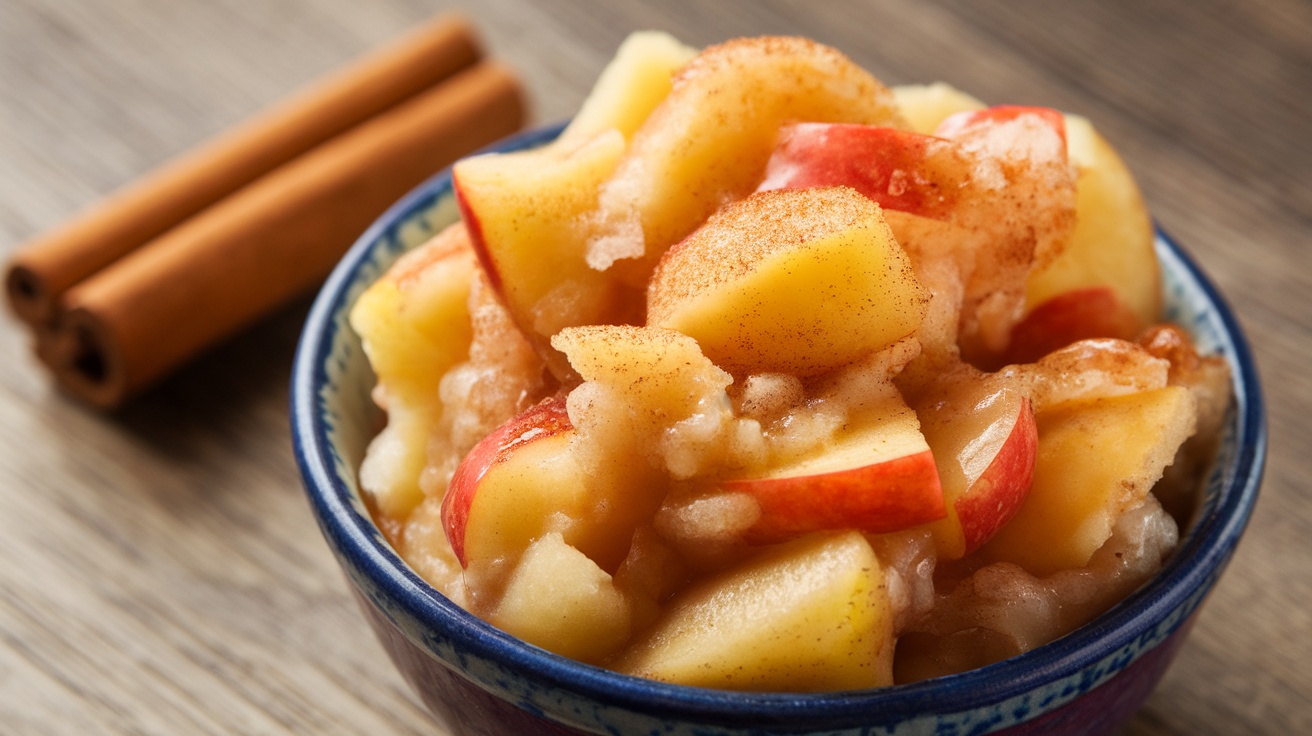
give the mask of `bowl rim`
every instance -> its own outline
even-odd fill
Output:
[[[327,366],[340,325],[334,319],[372,249],[403,222],[423,211],[452,190],[450,167],[430,177],[389,208],[352,246],[323,285],[307,317],[297,349],[291,377],[290,412],[294,452],[306,492],[321,529],[344,567],[368,578],[390,605],[439,631],[458,649],[500,664],[540,686],[561,689],[595,702],[661,718],[684,717],[710,724],[739,722],[745,716],[767,720],[774,727],[842,728],[861,723],[875,712],[900,719],[941,712],[960,712],[1007,701],[1098,663],[1182,606],[1199,590],[1205,592],[1228,560],[1250,518],[1264,471],[1267,440],[1265,410],[1257,369],[1246,337],[1227,301],[1190,256],[1155,224],[1159,257],[1197,284],[1220,323],[1224,350],[1232,355],[1236,449],[1231,476],[1224,479],[1218,505],[1196,522],[1158,575],[1100,617],[1062,638],[1007,660],[958,674],[877,689],[813,693],[758,693],[718,690],[662,683],[613,672],[556,655],[518,640],[458,607],[415,574],[383,540],[371,519],[362,517],[350,500],[350,488],[335,475],[336,465],[319,399],[328,379]],[[524,131],[483,150],[503,152],[540,145],[557,137],[564,123]]]

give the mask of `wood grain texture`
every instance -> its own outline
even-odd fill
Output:
[[[1307,251],[1312,221],[1312,6],[1303,0],[1118,0],[1094,3],[858,1],[733,3],[555,0],[485,0],[461,4],[407,0],[124,0],[6,0],[0,4],[0,256],[97,198],[370,47],[446,8],[460,7],[483,29],[490,52],[522,70],[540,122],[564,118],[576,107],[620,39],[634,28],[662,28],[694,44],[759,33],[801,33],[838,46],[889,83],[943,79],[990,101],[1048,104],[1089,115],[1129,160],[1159,221],[1194,253],[1230,298],[1255,345],[1270,408],[1271,456],[1262,498],[1244,542],[1174,667],[1127,732],[1134,734],[1312,733],[1312,475],[1312,285]],[[117,415],[94,414],[57,393],[27,353],[26,336],[13,319],[0,322],[0,732],[21,734],[439,733],[369,634],[302,498],[288,438],[286,381],[304,302],[213,352]]]

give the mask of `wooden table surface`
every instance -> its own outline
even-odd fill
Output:
[[[1046,104],[1089,115],[1129,160],[1159,221],[1196,255],[1230,298],[1256,349],[1270,407],[1271,453],[1263,495],[1246,538],[1176,663],[1129,729],[1132,734],[1312,733],[1312,454],[1312,272],[1312,5],[1304,0],[1122,0],[1101,3],[854,1],[724,3],[560,0],[470,0],[462,9],[482,28],[489,49],[523,72],[538,122],[568,117],[626,32],[659,27],[699,46],[737,35],[797,32],[840,47],[889,84],[944,79],[988,101]],[[26,334],[13,318],[0,321],[0,733],[440,733],[393,669],[357,611],[302,495],[290,448],[286,382],[305,301],[210,353],[122,411],[107,415],[88,410],[59,393],[29,354]],[[0,3],[0,257],[125,182],[343,62],[454,4],[420,0],[5,0]]]

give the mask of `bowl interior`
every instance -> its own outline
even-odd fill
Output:
[[[513,639],[455,606],[408,569],[376,529],[360,496],[356,473],[380,416],[368,395],[375,379],[346,316],[355,300],[401,253],[418,245],[458,217],[449,172],[441,172],[396,204],[356,243],[325,284],[306,322],[294,369],[292,395],[293,434],[302,475],[323,532],[355,585],[411,640],[530,707],[680,713],[712,721],[730,721],[737,715],[765,713],[777,726],[792,722],[839,728],[877,705],[884,712],[909,716],[945,710],[945,698],[966,717],[969,710],[987,706],[1001,713],[1019,713],[1039,692],[1060,703],[1096,687],[1136,657],[1168,638],[1200,603],[1232,553],[1255,500],[1265,454],[1263,407],[1249,348],[1228,306],[1189,257],[1159,230],[1156,245],[1164,271],[1167,319],[1188,329],[1204,352],[1224,354],[1233,369],[1235,398],[1227,419],[1220,451],[1194,523],[1161,574],[1110,611],[1067,637],[1010,660],[959,675],[874,691],[807,695],[734,693],[666,685],[627,677],[564,659]],[[498,146],[498,151],[537,146],[559,134],[556,127],[527,132]]]

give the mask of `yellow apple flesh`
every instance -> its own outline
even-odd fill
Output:
[[[1122,512],[1140,503],[1171,462],[1181,444],[1193,433],[1195,424],[1195,400],[1187,388],[1170,386],[1161,389],[1062,404],[1037,414],[1038,452],[1031,491],[1013,518],[980,550],[987,560],[1016,563],[1038,577],[1086,565],[1096,550],[1110,537],[1113,525]]]
[[[908,259],[884,221],[878,206],[850,188],[831,188],[757,193],[724,208],[663,258],[648,288],[648,323],[691,335],[716,364],[734,373],[778,372],[802,376],[818,375],[883,348],[915,331],[925,313],[929,295],[914,276]]]
[[[1032,310],[1060,294],[1088,287],[1109,286],[1138,319],[1140,329],[1161,320],[1161,276],[1155,250],[1152,222],[1132,174],[1116,152],[1087,119],[1076,115],[1066,115],[1068,153],[1078,172],[1076,191],[1077,223],[1064,252],[1054,261],[1031,274],[1026,285],[1027,310]]]
[[[439,394],[439,380],[451,367],[467,358],[472,337],[468,299],[477,264],[464,226],[456,223],[405,256],[359,297],[348,318],[360,339],[379,382],[375,394],[388,412],[388,426],[371,441],[360,474],[361,484],[381,514],[400,518],[407,514],[424,499],[418,480],[427,460],[425,448],[442,412]]]
[[[621,672],[678,684],[741,690],[794,692],[867,688],[892,684],[893,616],[883,572],[869,543],[857,532],[807,537],[775,548],[676,594],[654,626],[620,654],[613,666]]]
[[[899,531],[944,517],[944,497],[932,452],[920,430],[916,415],[896,393],[838,432],[832,443],[813,454],[802,457],[758,475],[722,482],[721,489],[749,494],[760,505],[760,517],[746,533],[747,540],[756,543],[781,541],[819,530],[855,529],[872,534]]]
[[[674,74],[697,54],[697,50],[681,43],[668,34],[654,31],[639,31],[630,34],[620,45],[615,56],[602,72],[590,93],[561,136],[562,141],[586,140],[609,129],[617,129],[626,139],[630,139],[650,114],[672,89]]]
[[[705,49],[677,75],[671,92],[637,131],[622,161],[601,195],[598,228],[589,247],[589,261],[600,270],[616,265],[628,283],[641,287],[665,250],[683,238],[723,204],[752,192],[760,179],[781,123],[792,121],[848,122],[902,126],[889,90],[838,51],[806,39],[789,37],[741,38]]]
[[[534,541],[524,553],[509,580],[500,601],[488,617],[490,622],[514,636],[558,654],[585,662],[598,663],[620,647],[630,634],[631,608],[623,594],[616,589],[612,578],[585,554],[566,543],[560,533],[550,533]]]

